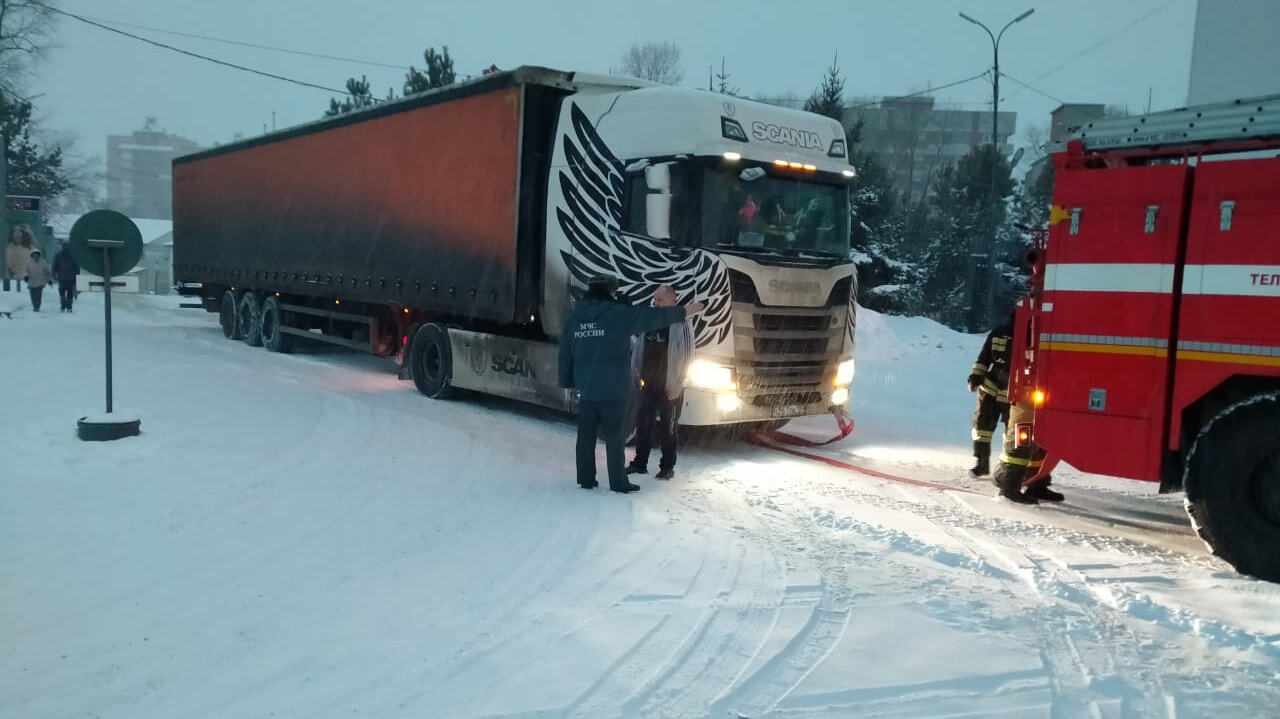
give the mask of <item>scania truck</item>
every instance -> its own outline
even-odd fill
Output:
[[[282,353],[304,338],[397,357],[403,374],[429,397],[444,398],[460,388],[570,410],[572,394],[557,386],[557,341],[572,300],[597,273],[618,277],[622,302],[648,303],[659,284],[671,284],[682,303],[705,302],[707,309],[693,320],[697,351],[688,372],[681,422],[688,425],[762,424],[826,412],[845,403],[853,376],[854,268],[849,256],[850,188],[855,176],[841,123],[825,117],[724,95],[615,77],[522,67],[179,158],[174,161],[174,279],[219,318],[225,336]]]

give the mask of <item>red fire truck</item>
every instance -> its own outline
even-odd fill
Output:
[[[1160,483],[1161,491],[1185,490],[1187,510],[1196,529],[1212,551],[1246,574],[1280,582],[1280,95],[1129,117],[1105,119],[1083,126],[1054,159],[1055,180],[1053,216],[1046,240],[1032,252],[1032,290],[1018,311],[1012,395],[1037,405],[1031,438],[1049,453],[1041,473],[1063,460],[1083,471]]]

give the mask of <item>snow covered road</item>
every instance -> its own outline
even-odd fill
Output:
[[[74,420],[101,403],[101,305],[86,295],[74,315],[19,313],[0,323],[0,373],[8,379],[0,461],[0,717],[1156,717],[1269,717],[1280,700],[1280,587],[1243,578],[1204,553],[1182,518],[1179,501],[1141,485],[1065,472],[1059,482],[1069,501],[1060,507],[1023,507],[995,501],[984,484],[966,478],[969,401],[962,380],[980,341],[921,320],[861,315],[852,438],[820,454],[947,487],[941,490],[887,481],[750,445],[710,442],[687,449],[670,484],[644,479],[636,496],[577,490],[572,478],[572,428],[565,417],[484,397],[432,403],[395,378],[388,361],[319,348],[281,356],[222,339],[214,318],[165,298],[121,297],[117,314],[117,403],[142,415],[144,436],[109,444],[79,443]],[[830,428],[810,419],[795,431],[818,436]]]

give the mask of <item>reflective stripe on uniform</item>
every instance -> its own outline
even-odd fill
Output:
[[[1000,458],[1001,462],[1006,464],[1031,468],[1039,468],[1043,463],[1043,459],[1031,459],[1012,457],[1006,453],[1003,453]]]
[[[977,429],[973,429],[972,438],[976,441],[990,443],[994,435],[993,431],[986,431]]]
[[[981,389],[986,393],[995,396],[999,402],[1008,404],[1007,393],[1007,389],[997,386],[991,379],[987,379],[982,382]]]
[[[987,372],[987,367],[980,363],[975,363],[971,371],[971,375],[976,375],[981,377],[985,377]]]

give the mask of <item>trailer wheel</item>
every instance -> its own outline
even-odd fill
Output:
[[[1280,583],[1280,468],[1280,446],[1275,439],[1280,433],[1280,391],[1250,397],[1227,408],[1205,426],[1192,445],[1186,463],[1184,483],[1187,492],[1186,507],[1196,531],[1213,553],[1230,563],[1240,572]]]
[[[241,328],[242,339],[250,346],[261,346],[263,342],[261,330],[262,298],[255,292],[250,291],[244,293],[240,299],[238,323]]]
[[[284,318],[279,299],[272,295],[265,298],[262,304],[259,327],[263,346],[270,351],[284,353],[291,352],[293,347],[293,337],[282,330]]]
[[[220,311],[220,324],[224,335],[227,339],[238,340],[243,338],[243,332],[239,320],[239,315],[236,294],[230,290],[226,290],[222,297]]]
[[[434,399],[446,399],[453,396],[457,390],[451,386],[452,372],[452,358],[450,342],[447,330],[444,326],[437,324],[425,324],[416,331],[411,341],[409,357],[411,373],[416,386],[421,393]]]

